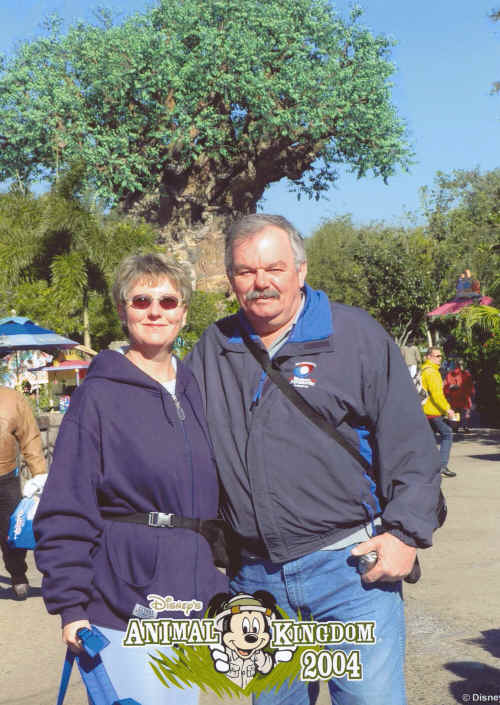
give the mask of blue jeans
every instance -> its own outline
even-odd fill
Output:
[[[440,451],[441,468],[447,468],[453,439],[453,433],[451,427],[446,423],[442,417],[427,417],[432,429],[434,433],[440,436],[439,453]]]
[[[335,644],[334,649],[343,648],[347,653],[359,649],[364,679],[348,681],[347,677],[333,678],[328,682],[332,702],[336,705],[406,705],[404,671],[405,629],[404,613],[400,582],[394,583],[363,584],[357,571],[356,562],[350,555],[353,545],[344,549],[314,552],[298,559],[281,564],[258,559],[245,561],[230,585],[231,591],[252,593],[260,589],[268,590],[275,598],[278,605],[292,618],[296,618],[299,609],[303,620],[351,622],[356,620],[375,621],[376,644],[354,644],[345,648]],[[314,705],[319,691],[319,680],[310,683],[295,679],[288,688],[288,683],[278,690],[267,691],[253,701],[259,705]]]

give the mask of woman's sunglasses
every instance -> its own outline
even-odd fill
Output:
[[[172,295],[166,295],[159,297],[154,297],[145,294],[143,295],[136,295],[126,303],[131,307],[138,310],[146,310],[151,306],[153,301],[158,301],[158,302],[163,310],[174,310],[179,304],[179,299]]]

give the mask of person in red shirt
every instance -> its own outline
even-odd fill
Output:
[[[444,384],[444,393],[450,404],[453,410],[460,413],[461,424],[465,431],[469,430],[472,404],[472,399],[475,393],[475,389],[472,378],[471,373],[464,368],[464,364],[462,360],[458,360],[454,368],[447,373]]]

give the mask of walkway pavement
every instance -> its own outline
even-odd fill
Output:
[[[409,705],[448,705],[471,702],[500,702],[500,550],[500,434],[483,431],[457,439],[453,446],[451,466],[458,473],[456,478],[443,480],[443,485],[449,507],[448,521],[436,536],[433,549],[419,553],[424,577],[415,585],[404,585],[408,628],[407,675]],[[55,705],[64,650],[60,638],[59,619],[46,614],[40,592],[40,578],[30,554],[30,580],[33,587],[30,598],[25,602],[14,602],[6,575],[0,571],[0,705]],[[75,669],[64,705],[88,705],[83,688]],[[220,700],[213,696],[202,696],[200,705],[247,705],[249,699]],[[317,705],[329,704],[327,691],[323,688]]]

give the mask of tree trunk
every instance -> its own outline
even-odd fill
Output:
[[[290,145],[290,137],[279,141],[262,141],[251,154],[240,155],[231,161],[213,160],[203,153],[187,171],[179,171],[173,166],[164,170],[158,188],[148,194],[134,193],[120,204],[121,209],[132,216],[140,216],[159,228],[158,243],[165,246],[165,250],[190,262],[194,268],[194,277],[197,288],[205,290],[227,291],[228,287],[224,272],[224,232],[229,223],[242,216],[256,212],[257,205],[268,184],[284,177],[295,179],[314,162],[316,149]]]
[[[90,326],[89,323],[88,297],[88,292],[89,291],[85,290],[83,296],[83,343],[86,347],[91,348]]]
[[[159,237],[158,241],[162,246],[166,254],[187,263],[191,266],[193,287],[199,290],[230,294],[230,286],[225,273],[224,256],[224,233],[232,218],[212,214],[205,222],[193,224],[180,230],[173,230],[169,226],[159,229]]]

